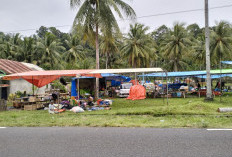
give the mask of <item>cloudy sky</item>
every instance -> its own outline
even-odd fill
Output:
[[[54,26],[58,26],[57,28],[64,32],[68,32],[70,29],[77,10],[71,10],[69,4],[69,0],[0,0],[0,31],[7,33],[12,32],[18,32],[26,36],[30,35],[34,33],[36,29],[43,25],[49,27]],[[204,10],[173,14],[166,14],[169,13],[189,10],[204,9],[204,0],[136,0],[123,0],[130,4],[134,9],[138,17],[142,17],[144,18],[138,18],[137,21],[146,25],[150,27],[150,30],[153,30],[160,26],[164,24],[170,27],[172,26],[174,22],[184,22],[187,24],[197,23],[201,26],[204,26]],[[214,25],[215,21],[226,20],[232,23],[232,0],[209,0],[209,7],[214,9],[210,9],[210,25]],[[118,20],[119,24],[122,31],[125,33],[128,31],[129,24],[133,21],[124,20],[126,21]],[[221,8],[214,8],[216,7],[220,7],[225,6]],[[143,17],[144,16],[150,16],[148,17]],[[166,15],[159,15],[164,14]]]

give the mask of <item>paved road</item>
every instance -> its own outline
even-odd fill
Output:
[[[232,157],[232,131],[208,131],[205,129],[162,129],[140,128],[85,128],[73,127],[65,128],[54,127],[50,128],[0,128],[0,157],[78,157],[138,157],[215,157]]]

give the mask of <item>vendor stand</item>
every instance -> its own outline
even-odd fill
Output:
[[[97,77],[101,78],[101,75],[99,74],[90,74],[91,71],[94,71],[92,70],[52,70],[50,71],[31,71],[22,73],[18,73],[10,75],[6,75],[1,79],[5,80],[24,79],[29,82],[33,84],[35,86],[39,88],[42,87],[63,76],[69,76],[73,77],[77,75],[88,76]],[[41,95],[33,95],[29,97],[28,96],[28,100],[25,98],[21,98],[17,100],[15,100],[15,103],[19,103],[20,105],[24,107],[25,110],[34,110],[39,108],[45,104],[49,99],[42,99],[46,96],[46,97],[51,96],[51,93],[46,93],[48,94],[43,96]],[[59,102],[59,98],[63,98],[67,97],[67,94],[61,93],[59,93],[59,97],[58,100]]]

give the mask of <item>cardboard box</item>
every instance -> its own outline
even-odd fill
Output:
[[[30,110],[28,111],[35,110],[37,109],[37,104],[33,104],[31,105],[24,105],[24,110]]]

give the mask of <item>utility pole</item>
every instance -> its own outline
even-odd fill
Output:
[[[209,21],[208,4],[208,0],[205,0],[205,37],[206,53],[206,66],[207,78],[206,80],[207,84],[207,88],[206,99],[204,100],[213,100],[212,95],[211,79],[210,70],[210,48],[209,50],[210,38],[209,25]]]

